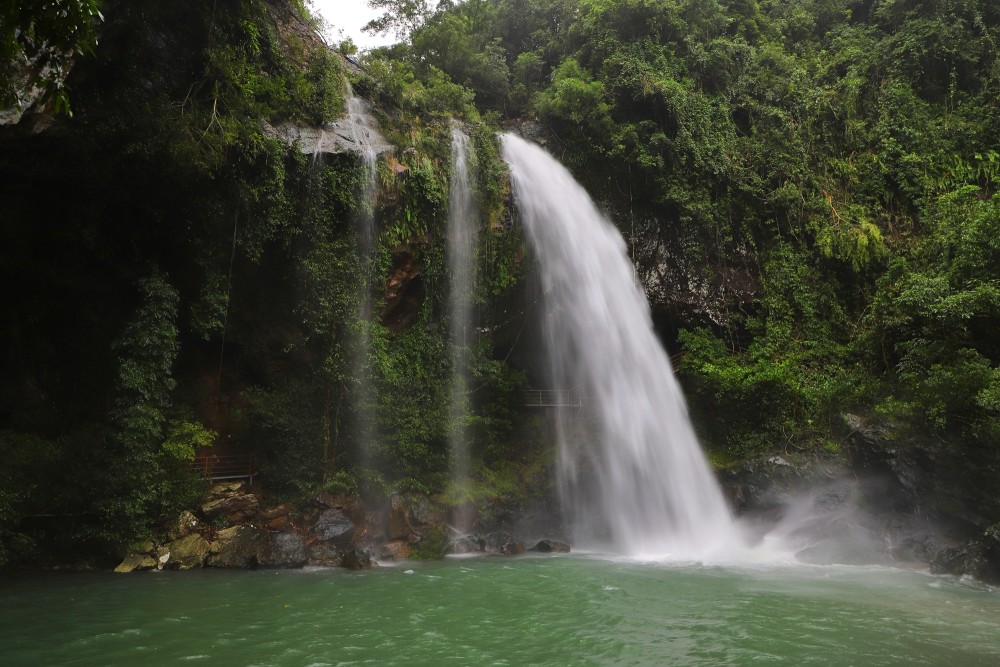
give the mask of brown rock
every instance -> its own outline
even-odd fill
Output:
[[[231,481],[227,482],[218,482],[213,485],[209,492],[209,498],[216,499],[243,493],[244,491],[245,483],[241,481]]]
[[[375,566],[375,563],[367,552],[354,548],[347,550],[343,557],[342,566],[351,569],[370,569]]]
[[[378,556],[380,559],[394,561],[402,561],[409,557],[411,550],[410,546],[403,540],[396,540],[382,545],[379,549]]]
[[[256,516],[259,506],[256,496],[249,494],[236,494],[222,497],[211,500],[201,506],[202,513],[209,519],[220,516],[234,523],[245,521]]]
[[[264,524],[268,531],[281,531],[290,530],[293,526],[290,517],[287,515],[281,515],[270,519]]]
[[[325,542],[318,542],[308,547],[308,559],[307,564],[311,566],[332,567],[338,567],[342,566],[343,560],[343,556],[339,550],[332,544]]]
[[[403,539],[407,539],[413,534],[413,529],[408,519],[404,499],[398,495],[392,495],[390,502],[388,528],[388,536],[390,540]]]
[[[291,506],[286,503],[260,511],[259,514],[260,518],[265,521],[269,521],[278,517],[287,516],[291,513]]]
[[[538,542],[531,550],[536,552],[549,553],[569,553],[571,549],[570,545],[554,540],[545,539]]]
[[[517,555],[525,553],[526,549],[524,543],[520,542],[505,542],[500,547],[500,553],[507,555]]]

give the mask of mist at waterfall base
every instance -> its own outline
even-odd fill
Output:
[[[850,517],[813,514],[814,498],[798,498],[784,522],[769,531],[735,522],[694,433],[683,397],[668,357],[654,331],[649,305],[635,274],[623,238],[567,170],[543,149],[512,134],[502,136],[503,154],[510,168],[514,197],[535,255],[542,287],[546,349],[553,388],[570,388],[585,397],[582,408],[557,408],[558,459],[557,474],[560,496],[575,547],[617,554],[640,560],[728,562],[794,561],[794,553],[809,551],[812,560],[838,562],[848,553],[854,562],[881,562],[882,546],[859,534],[855,545],[840,545],[811,529],[818,521],[850,523]]]

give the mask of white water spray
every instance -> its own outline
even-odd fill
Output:
[[[449,438],[452,481],[460,489],[469,482],[471,467],[466,423],[469,410],[469,372],[472,323],[472,299],[475,283],[475,264],[477,235],[477,221],[469,167],[469,137],[456,126],[452,130],[452,173],[451,177],[448,228],[448,253],[450,284],[450,330],[453,347],[453,365],[451,389],[451,416],[452,428]],[[472,518],[461,506],[454,518],[456,528],[463,533],[472,529]]]
[[[516,200],[537,256],[548,316],[545,322],[554,388],[577,388],[585,397],[583,409],[560,414],[558,474],[563,503],[572,522],[575,541],[639,558],[723,559],[741,544],[731,516],[694,433],[668,358],[654,332],[648,303],[638,283],[621,234],[598,210],[586,192],[556,160],[540,148],[508,133],[502,137],[504,159],[509,163]]]

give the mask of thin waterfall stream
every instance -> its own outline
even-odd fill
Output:
[[[449,196],[448,238],[449,288],[449,316],[453,366],[450,393],[451,428],[449,439],[451,477],[456,489],[460,490],[469,484],[471,465],[468,439],[467,418],[469,411],[469,385],[472,336],[472,299],[475,287],[475,266],[478,222],[470,176],[469,160],[470,148],[468,136],[456,125],[452,129],[452,172]],[[454,526],[459,532],[468,532],[472,527],[472,519],[467,504],[461,503],[453,516]]]
[[[365,440],[369,441],[375,437],[374,424],[375,420],[372,389],[367,359],[372,340],[369,327],[373,314],[372,291],[376,231],[374,210],[378,191],[377,184],[377,171],[379,147],[386,145],[375,119],[371,114],[367,102],[355,96],[349,87],[346,117],[337,124],[337,131],[351,141],[357,148],[365,170],[365,178],[360,199],[362,206],[356,220],[358,240],[358,255],[362,278],[359,282],[357,322],[352,335],[352,373],[357,383],[354,416],[358,430],[365,435]]]
[[[738,531],[689,421],[686,405],[666,353],[654,332],[649,306],[629,260],[623,238],[564,167],[545,151],[513,134],[502,136],[503,154],[510,167],[513,188],[530,243],[537,256],[547,314],[544,324],[553,388],[574,389],[585,397],[583,409],[559,408],[559,451],[557,470],[561,498],[578,544],[641,558],[701,559],[723,558],[741,547]]]

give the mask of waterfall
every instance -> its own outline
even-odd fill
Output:
[[[370,265],[374,249],[374,219],[373,210],[375,197],[377,193],[377,167],[379,147],[386,145],[379,131],[377,123],[371,114],[367,102],[355,96],[349,88],[350,93],[346,102],[347,114],[345,126],[347,136],[357,147],[366,170],[366,177],[362,200],[367,208],[359,221],[360,247],[362,260]],[[370,296],[367,300],[367,316],[370,316],[371,305]],[[368,283],[370,288],[370,266],[367,266]]]
[[[684,401],[667,356],[654,332],[649,306],[629,260],[623,238],[566,169],[542,149],[508,133],[502,137],[504,159],[509,163],[515,198],[537,257],[547,315],[545,326],[553,387],[574,390],[584,397],[581,409],[560,409],[557,471],[562,500],[577,542],[639,558],[697,559],[724,556],[739,543],[733,520],[692,429]]]
[[[474,293],[477,232],[477,218],[470,178],[468,137],[457,125],[452,128],[452,172],[450,181],[448,231],[448,256],[450,283],[449,320],[453,354],[452,358],[453,366],[451,388],[451,430],[449,438],[452,481],[457,489],[463,489],[470,479],[471,467],[467,428],[467,418],[469,411],[469,369],[472,338],[472,298]],[[453,518],[457,529],[467,533],[472,527],[467,505],[462,503]]]
[[[375,436],[374,400],[368,363],[369,350],[371,345],[370,323],[373,316],[372,290],[376,234],[374,209],[377,195],[377,167],[379,151],[386,144],[365,101],[354,96],[349,87],[346,118],[337,123],[337,132],[350,141],[360,155],[365,171],[365,178],[360,199],[362,206],[356,220],[358,239],[358,253],[361,272],[358,288],[358,318],[352,334],[352,374],[357,383],[354,418],[362,442],[370,443]],[[366,449],[361,449],[362,461],[366,456]]]

